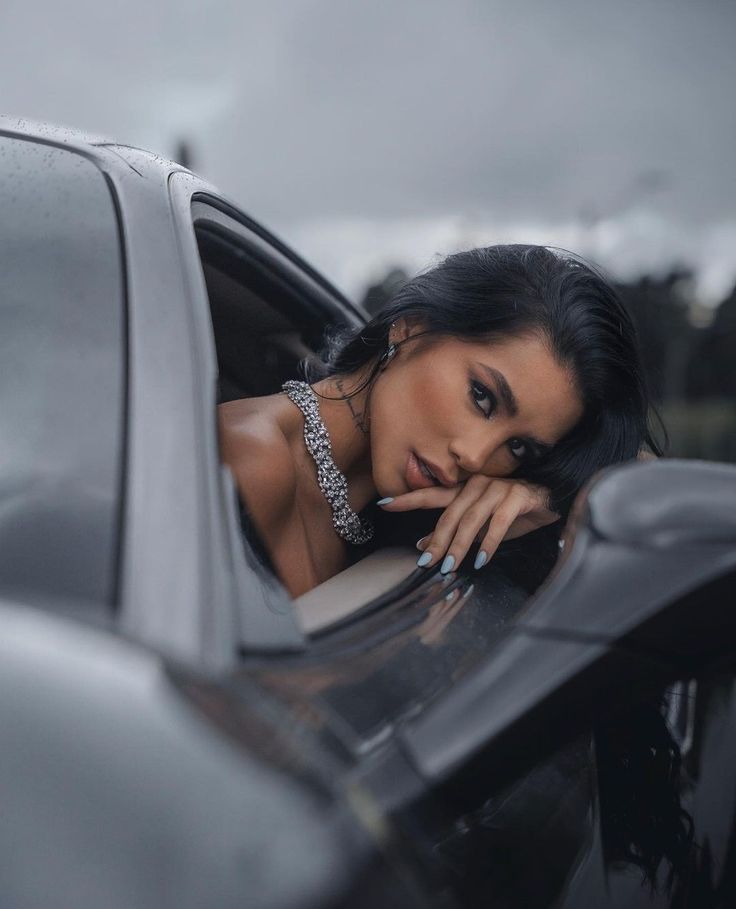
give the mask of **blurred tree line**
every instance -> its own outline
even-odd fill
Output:
[[[669,436],[668,455],[736,462],[736,286],[717,308],[706,307],[696,300],[692,273],[684,269],[674,269],[664,277],[644,276],[632,283],[619,284],[618,289],[629,308],[638,327],[643,356],[651,389]],[[380,280],[367,289],[362,302],[363,307],[372,314],[378,311],[409,278],[405,270],[395,266]]]

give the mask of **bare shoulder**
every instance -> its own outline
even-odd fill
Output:
[[[217,411],[221,458],[231,469],[240,492],[257,523],[271,530],[290,513],[294,504],[297,474],[289,441],[278,418],[278,413],[267,398],[257,399],[238,400],[219,405]]]

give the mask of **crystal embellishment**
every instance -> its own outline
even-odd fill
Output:
[[[307,382],[290,380],[282,384],[282,390],[302,412],[304,416],[304,436],[305,444],[316,465],[318,484],[332,510],[332,523],[337,534],[348,542],[357,545],[367,542],[373,538],[374,532],[370,523],[362,520],[351,508],[348,501],[348,487],[346,478],[336,465],[332,457],[331,442],[326,428],[321,419],[317,396]]]

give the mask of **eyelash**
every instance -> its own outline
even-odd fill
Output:
[[[495,412],[497,408],[497,400],[494,394],[484,385],[476,381],[472,381],[470,388],[471,398],[475,406],[486,418],[490,418]],[[476,393],[478,392],[489,400],[491,407],[488,413],[480,406]]]
[[[488,420],[495,412],[497,408],[497,397],[486,386],[479,382],[474,380],[470,386],[470,395],[474,405],[483,415]],[[512,456],[516,461],[521,462],[527,459],[529,452],[529,446],[522,439],[512,438],[507,445]],[[476,395],[483,396],[490,402],[491,407],[488,413],[482,408]],[[524,453],[520,455],[515,454],[511,447],[514,442],[520,442],[524,449]]]

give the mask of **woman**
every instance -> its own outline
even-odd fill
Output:
[[[659,453],[648,424],[648,401],[633,323],[615,293],[600,275],[572,255],[534,246],[506,245],[459,252],[406,284],[391,303],[361,329],[332,338],[323,362],[308,364],[308,383],[286,383],[282,394],[225,403],[219,409],[221,452],[234,474],[240,495],[288,592],[295,597],[341,571],[351,560],[351,550],[368,542],[372,530],[357,514],[375,499],[386,512],[443,508],[434,530],[418,543],[420,567],[440,565],[443,573],[458,566],[476,539],[480,541],[474,564],[478,569],[491,558],[500,542],[552,523],[566,514],[577,491],[597,469],[636,457],[644,445]]]

